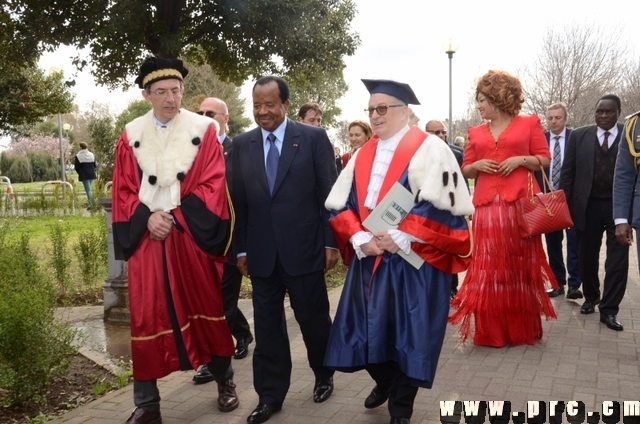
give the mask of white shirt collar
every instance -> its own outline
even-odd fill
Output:
[[[263,143],[268,143],[266,140],[268,135],[273,132],[277,139],[282,142],[284,139],[284,137],[286,129],[287,122],[287,118],[285,118],[283,122],[273,131],[268,131],[262,128],[261,129],[262,136],[263,140]]]
[[[608,138],[609,143],[613,143],[613,142],[616,138],[618,134],[618,129],[617,124],[611,128],[607,130],[605,130],[599,127],[597,127],[597,138],[603,140],[604,134],[605,132],[609,132],[609,140]]]

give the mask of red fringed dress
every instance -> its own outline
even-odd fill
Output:
[[[461,340],[466,340],[471,334],[471,317],[475,317],[474,345],[501,347],[508,345],[533,344],[542,337],[541,314],[547,319],[557,318],[555,310],[546,292],[547,286],[556,287],[556,281],[547,261],[540,237],[520,238],[516,216],[515,201],[527,195],[528,171],[525,167],[519,167],[508,176],[480,173],[476,180],[473,202],[476,210],[473,216],[472,226],[474,237],[473,257],[458,295],[453,299],[452,306],[458,310],[448,318],[451,323],[460,325]],[[495,142],[487,123],[469,129],[469,143],[464,156],[463,168],[481,159],[493,159],[499,163],[510,157],[535,155],[550,158],[550,153],[539,118],[535,116],[516,116]],[[534,194],[540,191],[534,178]]]

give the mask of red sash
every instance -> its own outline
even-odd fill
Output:
[[[413,125],[400,141],[391,161],[387,172],[383,181],[377,202],[381,201],[393,185],[394,183],[398,181],[408,166],[411,159],[428,135]],[[358,202],[358,212],[361,223],[369,216],[369,209],[363,204],[366,198],[379,137],[375,136],[361,148],[356,157],[354,175],[356,183],[356,191]],[[383,256],[377,256],[372,275],[373,275]]]
[[[380,202],[391,188],[395,182],[397,182],[407,168],[411,159],[428,135],[415,126],[410,129],[401,140],[394,154],[383,182],[377,201]],[[356,183],[356,192],[358,200],[358,212],[362,223],[368,216],[370,211],[364,205],[368,188],[379,137],[375,136],[361,148],[356,158],[354,174]]]

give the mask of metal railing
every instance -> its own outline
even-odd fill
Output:
[[[46,181],[43,185],[41,194],[44,201],[45,195],[45,189],[49,186],[58,186],[62,187],[63,197],[64,199],[65,195],[65,187],[68,187],[71,198],[72,211],[75,211],[75,197],[73,189],[73,185],[67,181],[54,180],[56,181]]]

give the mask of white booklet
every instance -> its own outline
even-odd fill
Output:
[[[382,200],[363,222],[363,226],[371,232],[380,231],[385,231],[391,229],[396,229],[415,204],[415,196],[401,184],[396,182]],[[418,270],[425,261],[413,251],[407,254],[401,250],[396,253]]]

